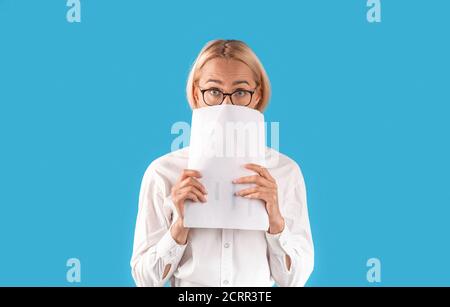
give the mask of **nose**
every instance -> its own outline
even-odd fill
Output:
[[[227,95],[224,100],[223,104],[232,104],[231,100],[231,96],[229,95]]]

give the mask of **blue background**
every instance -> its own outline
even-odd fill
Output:
[[[301,164],[307,186],[310,216],[316,253],[316,267],[307,285],[373,285],[366,281],[366,261],[373,257],[381,259],[382,285],[450,285],[449,200],[450,61],[449,56],[450,2],[446,0],[420,1],[382,0],[382,23],[372,25],[366,21],[366,0],[342,1],[329,0],[289,1],[127,1],[81,0],[82,23],[72,25],[66,21],[66,1],[0,0],[0,285],[71,285],[66,280],[66,259],[74,257],[81,259],[81,286],[134,285],[129,267],[140,183],[144,171],[152,160],[169,151],[174,135],[169,131],[176,120],[189,122],[191,113],[185,98],[185,82],[190,66],[203,44],[214,38],[234,38],[246,41],[262,59],[272,81],[273,97],[265,114],[267,121],[280,121],[281,151]]]

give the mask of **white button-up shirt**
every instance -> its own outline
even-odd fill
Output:
[[[186,245],[177,244],[171,235],[170,228],[177,218],[177,212],[170,195],[172,186],[179,178],[183,169],[187,168],[189,147],[165,155],[153,161],[144,174],[141,187],[135,233],[133,253],[131,261],[132,274],[137,286],[163,286],[169,279],[172,286],[272,286],[275,282],[280,286],[304,286],[312,271],[314,263],[314,251],[308,215],[305,185],[301,170],[296,162],[270,148],[266,148],[266,161],[279,154],[277,164],[266,168],[276,180],[278,188],[278,200],[281,213],[285,220],[285,226],[282,232],[274,235],[264,231],[221,229],[210,229],[190,228]],[[171,270],[164,276],[165,267],[169,265]],[[292,262],[289,269],[287,260],[287,255]]]

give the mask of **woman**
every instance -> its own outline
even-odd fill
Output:
[[[188,229],[183,226],[184,203],[187,199],[202,202],[206,201],[208,192],[201,183],[199,171],[186,169],[189,147],[165,155],[152,162],[144,174],[139,200],[139,209],[136,225],[133,255],[131,260],[132,274],[137,286],[163,286],[169,279],[172,286],[272,286],[274,281],[280,286],[303,286],[313,270],[314,252],[307,209],[305,185],[300,168],[294,161],[272,149],[266,148],[266,160],[278,155],[278,164],[267,169],[255,164],[246,165],[255,175],[236,178],[234,184],[253,184],[250,188],[240,190],[235,196],[260,199],[264,202],[269,218],[269,228],[267,232],[261,231],[221,229]],[[187,82],[187,97],[192,109],[227,103],[239,105],[263,111],[270,98],[270,84],[264,68],[257,57],[245,43],[235,40],[216,40],[208,43],[201,51],[194,63]]]

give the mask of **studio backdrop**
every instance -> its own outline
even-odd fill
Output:
[[[342,1],[321,0],[287,1],[109,1],[105,0],[55,1],[0,0],[0,286],[135,286],[130,267],[140,188],[145,170],[154,159],[189,144],[189,136],[183,128],[190,124],[192,112],[186,97],[186,81],[193,62],[204,44],[215,39],[235,39],[245,41],[258,55],[270,77],[272,96],[264,114],[268,127],[268,147],[271,133],[278,135],[277,148],[298,163],[304,176],[315,255],[314,268],[306,286],[438,286],[450,284],[449,245],[450,191],[449,187],[450,161],[450,84],[449,1],[366,0]]]

